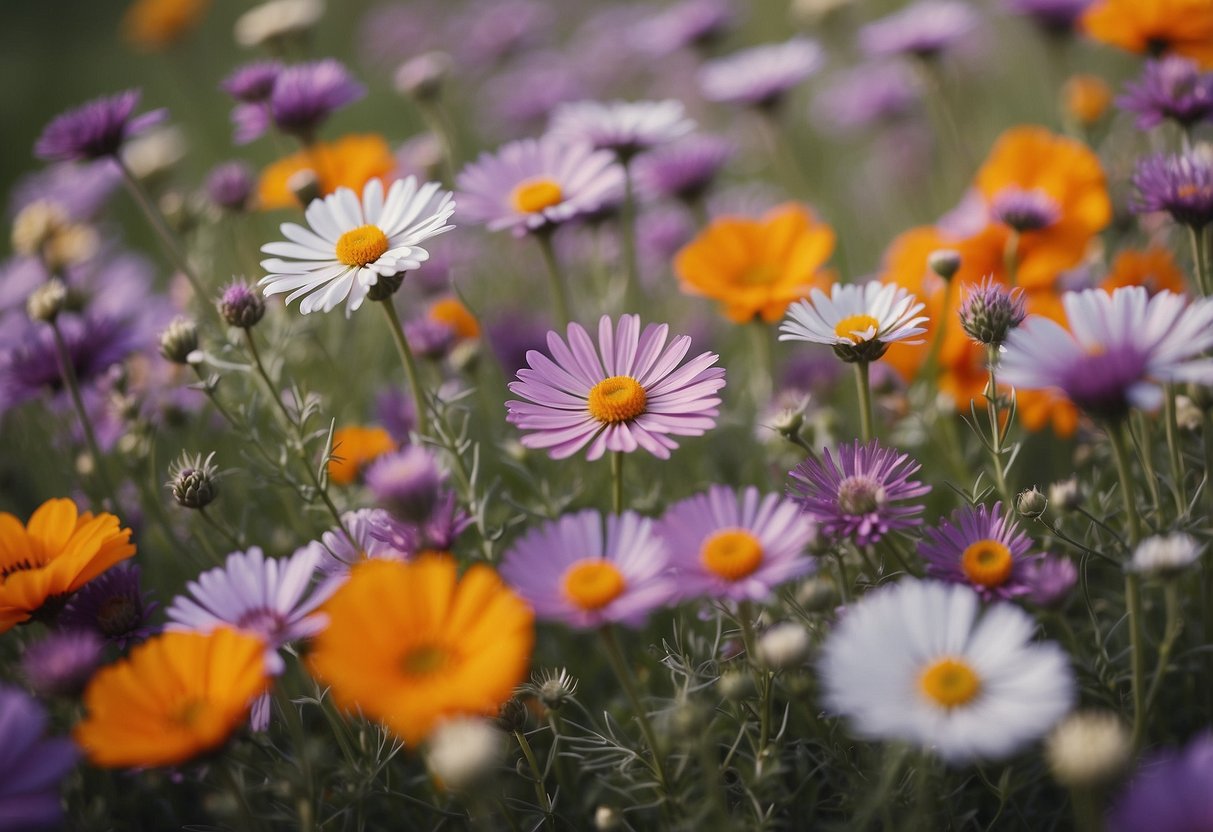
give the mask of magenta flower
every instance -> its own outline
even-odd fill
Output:
[[[276,78],[269,100],[269,110],[275,124],[285,132],[307,137],[333,113],[365,96],[365,88],[353,78],[346,67],[336,59],[325,59],[287,67]]]
[[[587,144],[566,144],[551,138],[529,139],[506,144],[494,154],[483,154],[460,173],[457,179],[459,218],[485,224],[491,232],[510,228],[516,236],[543,230],[593,212],[618,198],[623,185],[622,173],[611,152],[594,150]]]
[[[587,510],[559,518],[527,533],[504,554],[499,573],[533,608],[538,618],[562,622],[574,628],[594,628],[614,622],[638,628],[654,610],[674,603],[679,589],[670,576],[667,548],[654,532],[653,522],[630,511],[604,518],[597,511]]]
[[[137,116],[133,115],[141,95],[140,90],[128,90],[112,96],[95,99],[56,117],[45,127],[35,146],[35,155],[42,159],[52,161],[70,161],[87,160],[116,155],[127,140],[162,122],[167,116],[167,110],[159,109]]]
[[[816,523],[793,502],[774,494],[762,495],[752,485],[737,495],[730,487],[715,485],[706,492],[683,500],[670,507],[660,522],[659,532],[668,545],[681,598],[704,597],[765,601],[776,586],[812,571],[813,561],[803,552],[816,535]]]
[[[98,634],[89,630],[56,630],[27,646],[21,658],[22,672],[31,689],[40,696],[73,696],[80,693],[103,659],[104,642]]]
[[[907,455],[873,441],[864,445],[857,440],[851,445],[843,445],[836,448],[837,462],[827,449],[821,460],[807,459],[790,472],[789,493],[821,527],[823,533],[830,539],[849,539],[861,546],[877,542],[889,533],[921,524],[922,503],[904,503],[925,496],[932,488],[909,478],[922,467]]]
[[[507,401],[508,420],[529,433],[520,440],[526,447],[545,448],[554,459],[565,458],[588,446],[587,459],[598,459],[606,450],[629,452],[641,448],[665,460],[678,445],[670,435],[697,436],[714,427],[721,399],[717,394],[725,385],[725,369],[714,366],[719,356],[706,351],[680,367],[692,343],[689,336],[678,336],[667,345],[668,325],[649,324],[641,333],[638,315],[622,315],[616,328],[605,314],[600,320],[597,350],[585,329],[575,322],[567,325],[568,344],[552,330],[547,336],[551,358],[537,351],[527,352],[528,369],[520,369],[509,390],[528,401]]]
[[[1032,590],[1025,567],[1035,559],[1027,557],[1032,541],[1009,516],[1003,516],[1001,503],[995,503],[992,509],[982,505],[957,509],[936,528],[928,530],[917,548],[926,565],[928,574],[948,582],[968,584],[986,600],[997,598],[1007,599],[1026,594]]]

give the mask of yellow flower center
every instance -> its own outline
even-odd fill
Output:
[[[848,316],[841,319],[835,327],[835,333],[838,337],[848,339],[855,344],[868,340],[860,334],[870,329],[879,330],[879,320],[869,315],[860,314]]]
[[[973,669],[963,659],[943,658],[929,665],[919,676],[919,687],[925,697],[936,704],[949,709],[966,704],[975,698],[981,690],[981,680]]]
[[[764,553],[760,541],[747,530],[735,529],[722,529],[708,537],[701,548],[700,559],[704,567],[713,573],[729,581],[736,581],[753,573],[762,564]]]
[[[561,186],[554,180],[544,177],[540,177],[523,181],[514,188],[511,195],[511,202],[517,211],[525,213],[538,213],[563,201],[564,197]]]
[[[965,575],[972,583],[987,588],[1000,586],[1010,577],[1014,564],[1012,555],[1008,547],[999,541],[991,539],[983,539],[968,545],[962,554],[962,568]]]
[[[341,235],[336,244],[336,258],[345,265],[361,267],[375,261],[389,249],[389,241],[383,231],[375,225],[363,225]]]
[[[206,703],[200,699],[189,699],[173,712],[170,718],[173,723],[185,727],[191,727],[195,725],[203,714],[206,708]]]
[[[405,674],[415,677],[428,676],[442,669],[448,663],[449,655],[447,651],[440,647],[430,644],[425,644],[412,649],[401,659],[401,666]]]
[[[781,270],[777,265],[769,263],[759,263],[745,270],[741,275],[740,282],[747,286],[757,286],[774,284],[780,280]]]
[[[592,611],[600,609],[608,604],[620,595],[626,587],[626,580],[616,567],[608,561],[597,558],[587,558],[574,563],[565,573],[563,580],[563,590],[566,597],[572,604],[585,611]]]
[[[612,376],[596,384],[589,392],[587,406],[591,415],[600,422],[611,423],[628,421],[644,413],[647,405],[647,395],[645,390],[635,379],[628,376]]]

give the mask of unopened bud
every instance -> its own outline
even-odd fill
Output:
[[[182,316],[178,316],[171,321],[167,329],[163,331],[160,337],[159,348],[160,354],[167,360],[173,363],[183,365],[189,364],[191,356],[198,349],[199,343],[196,325],[192,319]]]
[[[33,320],[50,323],[54,321],[65,306],[67,301],[67,288],[59,278],[51,278],[32,292],[28,298],[26,306],[28,316]]]
[[[323,196],[319,179],[315,171],[308,169],[302,169],[290,175],[287,180],[287,188],[294,195],[301,205],[306,207],[313,201]]]
[[[1055,511],[1062,512],[1073,511],[1082,505],[1083,499],[1081,487],[1076,476],[1071,476],[1070,478],[1052,483],[1049,487],[1048,494],[1048,503],[1053,506]]]
[[[1034,487],[1019,493],[1016,503],[1016,511],[1020,516],[1031,519],[1038,518],[1043,515],[1047,507],[1048,502],[1043,493]]]
[[[255,288],[242,281],[235,281],[225,289],[217,305],[222,317],[229,326],[245,329],[249,329],[256,325],[264,315],[266,308],[264,299]]]
[[[425,758],[429,770],[444,788],[462,792],[481,783],[499,766],[504,757],[502,733],[487,720],[474,718],[455,718],[439,724],[428,740]]]
[[[201,509],[212,503],[218,494],[217,482],[218,468],[212,464],[213,452],[204,459],[199,455],[184,454],[170,469],[170,479],[166,484],[170,491],[175,502],[184,508]]]
[[[622,817],[619,811],[613,807],[601,805],[596,810],[594,816],[594,823],[595,829],[599,832],[612,832],[622,827]]]
[[[1091,712],[1074,713],[1061,722],[1045,742],[1045,755],[1054,776],[1062,785],[1072,788],[1089,788],[1104,785],[1118,777],[1128,764],[1131,753],[1130,735],[1119,716],[1110,712]]]
[[[399,66],[394,77],[394,84],[397,91],[421,101],[427,101],[435,99],[440,95],[442,87],[450,72],[452,64],[451,58],[443,52],[433,51],[416,56]]]
[[[950,281],[958,271],[962,262],[961,252],[951,249],[939,249],[930,253],[928,257],[928,266],[934,273],[946,281]]]
[[[770,627],[760,638],[756,646],[757,658],[761,664],[768,668],[776,670],[784,670],[796,667],[803,663],[809,652],[809,638],[804,626],[792,622],[783,622]]]

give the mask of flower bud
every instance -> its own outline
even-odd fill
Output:
[[[239,161],[221,163],[213,168],[208,175],[205,184],[206,195],[212,203],[222,209],[233,212],[241,212],[247,209],[254,189],[254,180],[252,172],[248,165]]]
[[[1189,396],[1177,395],[1175,404],[1176,408],[1176,418],[1177,426],[1182,430],[1193,432],[1199,430],[1203,425],[1203,412]]]
[[[438,499],[443,477],[432,454],[423,447],[416,445],[410,445],[398,451],[380,456],[365,471],[364,479],[378,502],[400,519],[422,524],[433,512]]]
[[[782,622],[771,627],[760,637],[756,646],[757,659],[765,667],[775,670],[784,670],[796,667],[803,663],[809,653],[809,638],[804,626],[793,622]]]
[[[198,349],[199,343],[196,325],[192,319],[182,316],[178,316],[171,321],[167,329],[162,332],[159,343],[160,354],[167,360],[173,363],[184,365],[189,364],[191,356]]]
[[[612,832],[622,827],[622,817],[619,811],[613,807],[605,805],[601,805],[597,807],[594,816],[594,828],[600,832]]]
[[[440,94],[444,83],[450,72],[452,64],[451,58],[445,53],[438,51],[431,51],[417,56],[401,64],[394,76],[394,88],[400,93],[421,101],[430,101],[436,99]]]
[[[537,696],[544,706],[553,711],[559,711],[575,693],[577,688],[577,680],[568,674],[563,668],[558,671],[544,671],[540,679],[533,687]]]
[[[221,315],[228,325],[242,329],[249,329],[256,325],[264,315],[266,308],[264,299],[255,288],[242,281],[234,281],[223,292],[218,304]]]
[[[1016,503],[1016,510],[1020,516],[1031,519],[1036,519],[1043,515],[1047,507],[1048,502],[1043,493],[1034,487],[1019,493]]]
[[[318,175],[312,169],[301,169],[290,175],[286,183],[288,189],[296,198],[302,206],[306,207],[313,201],[323,196]]]
[[[1178,532],[1166,535],[1155,535],[1142,540],[1137,546],[1127,567],[1129,571],[1148,575],[1154,577],[1172,577],[1197,561],[1202,553],[1203,547],[1196,539],[1185,533]]]
[[[968,291],[960,309],[960,318],[963,330],[975,341],[984,345],[999,345],[1004,341],[1011,330],[1019,326],[1026,316],[1025,303],[1021,289],[1009,290],[988,276],[979,286]]]
[[[1053,506],[1056,511],[1063,512],[1073,511],[1083,504],[1083,496],[1081,486],[1076,476],[1072,476],[1067,479],[1055,482],[1050,485],[1048,491],[1048,503]]]
[[[1131,752],[1130,736],[1119,716],[1110,712],[1080,711],[1070,715],[1059,724],[1045,741],[1045,755],[1052,773],[1058,782],[1069,788],[1090,788],[1102,786],[1117,778],[1129,763]]]
[[[33,320],[50,323],[56,319],[67,303],[67,288],[59,278],[51,278],[32,292],[28,297],[26,307],[28,316]]]
[[[501,732],[485,719],[460,717],[442,722],[432,733],[427,743],[425,761],[432,775],[447,789],[462,791],[473,788],[484,781],[504,760],[503,738]]]
[[[498,712],[497,721],[498,727],[507,732],[521,731],[525,728],[529,713],[525,704],[515,695],[501,705]]]
[[[934,273],[946,281],[950,281],[958,271],[962,263],[962,258],[960,252],[952,249],[939,249],[930,253],[928,257],[928,266]]]
[[[204,459],[199,455],[191,455],[183,453],[181,457],[170,469],[170,479],[166,484],[170,491],[175,502],[184,508],[201,509],[212,503],[218,494],[217,483],[218,468],[212,464],[213,452]]]
[[[757,691],[751,673],[735,670],[727,670],[722,673],[717,682],[717,690],[723,698],[734,702],[755,698]]]

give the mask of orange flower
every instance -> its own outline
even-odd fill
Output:
[[[704,296],[720,301],[722,314],[735,323],[746,323],[760,316],[768,323],[778,321],[792,302],[805,297],[814,286],[824,289],[834,282],[833,272],[821,268],[834,249],[835,233],[831,227],[818,221],[806,207],[789,203],[771,210],[760,220],[736,217],[722,217],[715,220],[675,256],[674,267],[684,293]]]
[[[83,696],[87,717],[75,727],[74,738],[94,764],[105,767],[164,766],[185,762],[222,744],[246,719],[252,700],[270,684],[264,665],[265,647],[261,640],[225,627],[209,633],[167,632],[133,649],[128,657],[95,673]]]
[[[1094,39],[1139,54],[1173,53],[1194,59],[1206,68],[1213,68],[1213,0],[1097,0],[1083,15],[1081,22],[1087,34]]]
[[[159,51],[171,46],[199,24],[208,10],[210,0],[136,0],[127,8],[122,21],[122,33],[125,39],[141,49]]]
[[[447,297],[435,301],[430,307],[427,313],[428,319],[448,325],[460,339],[474,339],[480,336],[480,328],[477,320],[469,310],[455,297]]]
[[[1157,247],[1152,247],[1145,250],[1128,249],[1119,253],[1113,262],[1110,273],[1100,284],[1100,288],[1110,292],[1117,288],[1127,286],[1145,286],[1151,295],[1164,290],[1180,294],[1185,291],[1184,277],[1169,250]]]
[[[1079,74],[1069,78],[1063,87],[1062,94],[1062,105],[1066,116],[1083,126],[1093,125],[1101,119],[1112,102],[1113,94],[1107,83],[1097,76],[1086,74]]]
[[[135,554],[135,546],[130,543],[131,529],[121,529],[118,517],[105,512],[95,516],[90,513],[79,514],[76,505],[69,499],[52,499],[42,504],[32,515],[27,526],[11,514],[0,512],[0,633],[28,620],[45,605],[59,601],[117,563]]]
[[[316,677],[330,686],[336,701],[345,708],[357,708],[384,723],[411,746],[422,742],[443,718],[462,715],[494,715],[527,672],[534,635],[531,609],[486,565],[474,565],[458,580],[455,561],[446,555],[424,554],[407,563],[374,559],[355,564],[347,581],[324,606],[331,624],[314,641],[309,665]]]
[[[396,167],[396,161],[385,139],[377,134],[356,134],[342,137],[330,143],[317,142],[310,147],[272,163],[262,172],[258,187],[259,206],[265,210],[298,207],[298,201],[288,185],[290,178],[299,171],[312,170],[317,177],[321,195],[333,193],[338,187],[346,187],[360,193],[367,182],[377,177],[389,180]]]
[[[352,425],[334,430],[332,458],[328,464],[328,477],[334,483],[340,485],[348,485],[354,482],[362,468],[370,461],[396,448],[396,443],[385,429],[380,427]]]

